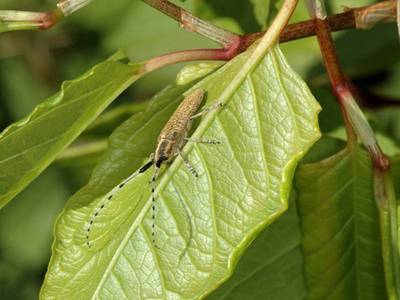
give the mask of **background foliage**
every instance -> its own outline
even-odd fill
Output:
[[[35,105],[58,90],[64,80],[76,77],[120,48],[124,48],[132,61],[141,60],[173,50],[209,46],[213,44],[203,38],[181,30],[175,22],[137,0],[116,0],[111,7],[107,0],[96,0],[92,4],[73,15],[51,30],[44,32],[18,32],[3,34],[0,39],[0,129],[30,113]],[[104,149],[105,140],[115,127],[134,113],[141,110],[143,101],[169,83],[174,81],[174,75],[180,67],[171,67],[147,76],[125,92],[80,138],[77,144],[91,144],[95,149],[77,163],[66,154],[49,168],[9,205],[0,211],[0,295],[8,295],[9,299],[36,299],[49,258],[53,222],[68,197],[86,182],[91,171]],[[396,99],[400,97],[400,60],[396,28],[394,24],[387,24],[365,31],[351,31],[334,34],[340,58],[346,72],[367,96],[372,94]],[[322,133],[341,138],[344,133],[338,109],[330,91],[324,69],[320,62],[320,56],[317,44],[314,37],[281,45],[282,49],[292,66],[307,82],[324,109],[320,115],[320,125]],[[184,5],[201,17],[211,20],[236,32],[259,31],[275,12],[275,1],[271,1],[268,6],[261,6],[263,1],[225,1],[187,0]],[[392,107],[384,109],[367,109],[368,116],[377,131],[386,152],[392,155],[399,153],[400,131],[399,110]],[[45,10],[54,7],[54,1],[4,0],[0,4],[0,9]],[[350,1],[332,1],[328,8],[331,13],[339,12],[341,5],[354,6],[366,5],[375,2],[366,0]],[[273,225],[295,228],[299,221],[294,220],[289,212],[280,222]],[[309,18],[301,2],[292,21],[299,21]],[[295,281],[300,296],[304,291],[303,282]],[[296,232],[288,230],[292,233],[288,241],[296,245]],[[270,237],[266,233],[254,242],[261,243]],[[282,245],[297,255],[296,246]],[[360,46],[367,41],[374,41],[366,47]]]

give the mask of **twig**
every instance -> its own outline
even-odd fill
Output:
[[[370,28],[379,23],[391,22],[396,20],[396,6],[397,8],[396,0],[391,1],[385,1],[366,7],[362,9],[355,9],[354,12],[356,24],[356,28],[366,29]]]
[[[231,49],[195,49],[193,50],[186,50],[174,52],[159,56],[151,59],[146,62],[143,67],[145,72],[149,72],[159,68],[178,63],[191,61],[206,60],[220,60],[225,61],[229,60],[234,57],[237,53]]]
[[[264,32],[260,32],[252,33],[240,36],[213,25],[212,26],[179,7],[167,1],[151,0],[142,0],[144,1],[177,21],[187,30],[197,32],[208,37],[212,38],[219,43],[225,48],[231,49],[236,48],[238,53],[246,49],[256,40],[263,36]],[[0,11],[0,32],[4,31],[25,30],[43,30],[48,29],[55,25],[60,20],[62,15],[70,14],[83,6],[71,5],[78,3],[88,3],[91,1],[77,0],[78,1],[70,4],[70,0],[60,1],[58,9],[50,12],[43,12],[39,13],[31,12]],[[332,32],[357,28],[365,28],[365,24],[369,24],[370,27],[381,22],[396,22],[396,0],[390,0],[369,6],[358,8],[347,9],[346,12],[327,17],[330,28]],[[315,35],[314,20],[310,20],[287,25],[280,36],[280,43],[303,38]],[[22,21],[34,21],[33,26],[20,26]],[[12,26],[8,26],[7,30],[1,30],[5,23],[12,23],[16,23]],[[18,17],[18,13],[25,13],[27,17],[22,19]],[[375,17],[381,13],[380,19]],[[37,18],[31,19],[36,14]]]
[[[57,6],[63,14],[65,16],[67,16],[71,14],[88,5],[92,0],[58,0]]]
[[[0,33],[2,32],[22,30],[43,30],[48,29],[54,26],[62,17],[62,12],[58,9],[48,12],[38,12],[12,11],[0,11]]]
[[[148,4],[177,21],[187,30],[196,32],[222,44],[224,48],[232,48],[232,43],[241,51],[246,49],[256,40],[263,36],[265,31],[252,33],[241,36],[235,34],[208,23],[196,17],[189,12],[166,0],[142,0]],[[327,18],[331,31],[338,31],[356,28],[364,29],[369,28],[378,23],[396,21],[396,0],[388,0],[373,5],[357,8],[347,8],[346,12],[334,15]],[[309,20],[288,25],[284,29],[279,39],[281,43],[315,35],[315,31],[314,20]]]
[[[340,65],[335,47],[332,39],[330,27],[326,13],[321,1],[317,0],[309,0],[310,15],[314,18],[314,26],[323,59],[333,91],[339,103],[341,109],[347,132],[349,145],[353,145],[357,142],[355,132],[369,152],[372,161],[375,167],[382,170],[389,169],[389,161],[382,151],[371,128],[357,104],[352,93],[352,88],[354,88],[351,83],[344,74]],[[371,11],[370,7],[367,11]]]
[[[48,12],[30,12],[24,11],[4,10],[0,10],[0,33],[2,32],[22,30],[45,30],[51,28],[61,20],[64,16],[68,16],[74,12],[89,4],[93,0],[59,0],[55,9]]]
[[[189,12],[166,0],[143,0],[146,4],[150,5],[158,10],[163,13],[167,15],[180,23],[182,27],[191,32],[195,32],[200,34],[215,41],[221,45],[225,49],[230,48],[239,40],[239,36],[235,34],[217,26],[203,20],[195,16]]]

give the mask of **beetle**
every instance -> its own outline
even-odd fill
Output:
[[[107,201],[111,201],[116,193],[126,185],[131,180],[139,174],[143,173],[154,165],[154,172],[151,180],[152,206],[152,241],[155,246],[155,217],[156,219],[155,193],[157,180],[159,176],[161,167],[164,164],[171,163],[175,157],[179,155],[190,172],[193,176],[198,177],[198,173],[186,158],[182,155],[181,150],[188,140],[196,143],[213,144],[219,144],[219,142],[212,140],[194,140],[187,137],[192,125],[192,119],[201,116],[215,107],[208,107],[196,114],[205,97],[205,93],[203,89],[199,88],[194,90],[187,96],[183,100],[166,123],[158,136],[154,153],[150,157],[150,161],[144,165],[136,172],[130,176],[121,183],[106,197]],[[91,247],[90,238],[90,231],[95,219],[107,203],[103,203],[95,212],[89,222],[86,235],[86,243],[89,248]],[[217,106],[221,106],[218,102]]]

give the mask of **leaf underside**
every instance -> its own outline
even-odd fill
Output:
[[[200,298],[208,294],[230,276],[239,257],[258,232],[264,228],[286,210],[293,174],[297,163],[319,136],[317,117],[320,108],[304,83],[286,63],[279,49],[274,49],[246,76],[244,81],[236,87],[232,96],[225,101],[222,109],[213,111],[205,115],[192,136],[220,141],[221,145],[187,144],[182,151],[200,175],[195,179],[178,158],[163,173],[158,184],[156,206],[156,248],[151,241],[151,197],[148,183],[152,171],[139,175],[120,189],[112,187],[100,192],[95,186],[85,187],[72,198],[57,222],[52,258],[41,293],[42,298],[76,299],[185,299]],[[236,75],[250,55],[250,51],[239,56],[192,88],[202,88],[207,91],[207,104],[217,100]],[[106,161],[106,166],[124,171],[115,175],[100,164],[97,169],[105,171],[103,178],[99,172],[92,175],[106,181],[119,182],[133,171],[128,159],[119,161],[125,150],[124,146],[115,150],[115,167],[112,167],[112,153]],[[152,137],[154,143],[157,133],[153,131],[148,133],[135,124],[130,134],[135,135],[140,131],[143,136]],[[90,249],[87,245],[87,231],[94,214],[104,203],[104,207],[90,228]],[[145,123],[150,129],[152,122],[159,125],[157,118],[152,118]],[[172,103],[183,98],[171,95],[166,97]],[[150,155],[137,150],[135,158]],[[115,139],[121,133],[121,127],[113,135]],[[137,145],[141,145],[142,141],[136,140]],[[111,194],[112,200],[106,201]]]

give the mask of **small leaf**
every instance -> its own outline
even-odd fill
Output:
[[[139,175],[119,189],[118,184],[136,170],[150,150],[163,123],[159,122],[157,113],[143,123],[131,122],[130,136],[126,136],[130,123],[126,123],[114,133],[111,141],[114,151],[98,167],[91,180],[98,185],[89,184],[71,199],[57,222],[53,255],[41,294],[41,298],[105,298],[116,297],[120,299],[147,298],[201,298],[208,294],[230,276],[239,257],[258,232],[264,228],[286,210],[292,176],[297,163],[319,136],[317,117],[320,108],[304,83],[288,66],[279,50],[275,48],[247,73],[243,73],[243,63],[260,61],[251,56],[251,50],[239,56],[196,85],[207,91],[207,106],[214,101],[223,101],[224,108],[208,112],[191,137],[218,140],[221,145],[200,145],[188,143],[182,151],[199,173],[199,178],[193,178],[179,157],[162,174],[157,188],[156,248],[151,242],[151,197],[148,182],[152,172]],[[183,98],[171,92],[158,101],[177,104]],[[129,140],[116,147],[121,141],[118,136]],[[244,81],[237,80],[238,75],[243,76]]]
[[[193,64],[186,66],[177,74],[176,83],[176,84],[180,85],[184,85],[207,75],[214,71],[224,63],[216,61],[212,61],[210,62],[204,62]]]
[[[137,70],[137,66],[129,66],[116,61],[108,60],[98,65],[82,76],[74,80],[65,82],[62,86],[61,91],[36,107],[30,115],[5,129],[0,135],[0,167],[2,171],[0,175],[0,208],[5,205],[37,176],[54,160],[58,153],[71,143],[119,94],[140,76],[134,74]]]

